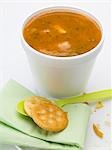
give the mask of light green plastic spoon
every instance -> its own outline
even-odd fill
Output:
[[[110,99],[112,99],[112,89],[106,89],[108,90],[104,90],[90,93],[81,95],[79,96],[71,97],[63,99],[59,99],[55,100],[52,101],[53,100],[49,100],[56,104],[57,106],[62,107],[65,105],[70,104],[80,103],[85,102],[91,103],[95,102],[102,101]],[[17,109],[16,107],[17,112],[23,115],[28,116],[25,112],[24,109],[24,100],[20,101],[17,105]],[[46,100],[48,100],[47,98]]]

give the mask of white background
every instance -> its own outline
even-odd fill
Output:
[[[94,2],[89,2],[82,0],[77,1],[73,0],[69,1],[70,0],[61,1],[63,0],[55,0],[49,1],[51,0],[47,0],[39,1],[39,0],[35,3],[29,3],[29,1],[19,3],[9,2],[5,3],[5,2],[0,3],[0,88],[8,79],[12,78],[15,79],[19,82],[27,87],[32,90],[36,90],[34,88],[34,84],[30,70],[28,64],[26,56],[20,42],[20,32],[22,24],[25,18],[32,13],[40,9],[50,6],[56,6],[56,5],[77,7],[85,10],[91,13],[99,19],[104,29],[105,39],[104,45],[102,50],[98,57],[96,62],[90,79],[87,88],[85,92],[89,92],[92,91],[105,89],[110,88],[110,76],[111,78],[110,69],[111,68],[110,47],[110,4],[107,0],[107,2],[100,1],[102,2]],[[88,128],[87,138],[85,144],[85,149],[83,150],[110,150],[110,128],[106,126],[105,127],[104,121],[108,119],[109,121],[109,117],[107,118],[106,114],[109,113],[110,115],[110,102],[105,102],[104,107],[103,109],[99,110],[91,115],[91,116]],[[104,139],[99,139],[94,133],[92,129],[92,123],[98,123],[102,126],[101,127],[104,132]],[[13,150],[13,148],[8,146],[2,146],[1,145],[0,150]],[[95,105],[91,108],[94,109]]]

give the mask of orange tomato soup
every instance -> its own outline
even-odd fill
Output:
[[[59,11],[61,12],[49,12],[45,14],[39,16],[37,15],[31,18],[26,24],[24,28],[23,33],[24,38],[29,45],[35,50],[45,54],[54,56],[63,57],[74,56],[82,54],[87,52],[91,50],[95,47],[97,46],[101,39],[101,32],[100,28],[96,22],[92,19],[82,14],[70,12],[63,12]]]

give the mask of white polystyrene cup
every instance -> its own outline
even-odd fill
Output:
[[[38,91],[41,96],[56,98],[60,98],[73,96],[78,95],[83,93],[85,89],[92,70],[94,64],[97,56],[101,49],[102,48],[104,36],[102,27],[98,20],[93,16],[87,12],[84,11],[76,8],[66,7],[53,7],[51,8],[47,8],[36,12],[29,17],[28,17],[24,23],[22,28],[21,37],[22,45],[25,51],[28,58],[30,67],[33,74],[35,85]],[[30,46],[28,44],[25,40],[23,36],[23,31],[24,27],[31,18],[36,15],[41,15],[47,12],[58,11],[68,11],[77,12],[83,14],[84,14],[89,17],[96,21],[100,28],[102,33],[102,36],[100,41],[98,45],[93,49],[88,52],[85,53],[80,55],[68,57],[59,57],[47,55],[35,50]]]

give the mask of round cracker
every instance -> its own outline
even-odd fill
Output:
[[[62,109],[58,107],[54,104],[50,102],[51,103],[45,103],[44,101],[42,102],[38,105],[35,107],[33,107],[32,112],[32,118],[37,125],[41,128],[47,131],[54,132],[58,132],[66,128],[68,123],[67,113],[62,110]]]
[[[50,101],[45,99],[45,98],[38,96],[32,96],[27,98],[26,98],[24,102],[24,109],[27,114],[27,115],[31,117],[32,115],[32,111],[33,107],[34,107],[42,103],[42,102],[46,103],[50,103]]]

